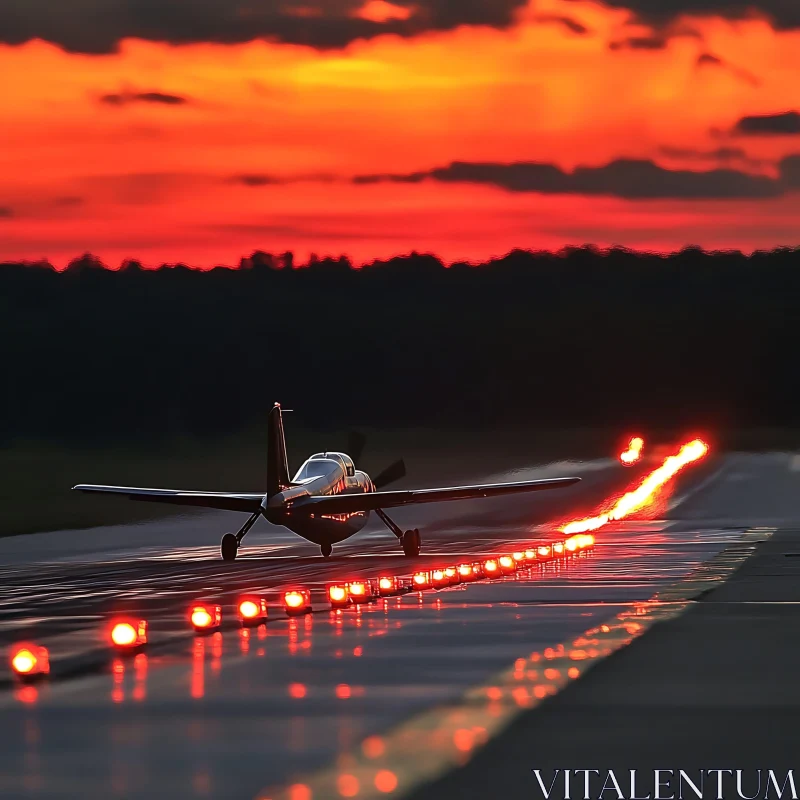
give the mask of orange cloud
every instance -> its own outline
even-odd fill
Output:
[[[0,72],[16,76],[0,97],[0,208],[0,259],[49,256],[60,263],[87,249],[114,263],[124,256],[152,262],[186,260],[195,264],[233,263],[254,248],[354,255],[363,258],[431,248],[447,257],[481,258],[516,247],[551,247],[590,241],[672,249],[686,243],[752,248],[792,242],[797,203],[793,194],[770,200],[666,201],[582,197],[513,196],[495,186],[437,184],[354,186],[348,180],[352,175],[421,172],[453,162],[548,162],[570,173],[580,164],[597,168],[621,158],[651,160],[673,169],[698,169],[696,153],[730,152],[731,147],[712,138],[711,128],[730,132],[741,118],[800,110],[800,85],[792,79],[800,63],[800,32],[776,32],[763,20],[728,21],[712,17],[690,21],[697,35],[669,37],[661,50],[609,49],[609,43],[652,33],[646,26],[630,24],[630,13],[591,2],[542,0],[522,10],[510,30],[476,26],[409,37],[384,35],[336,51],[273,43],[168,45],[131,39],[107,56],[68,53],[41,41],[0,49]],[[800,138],[751,136],[735,141],[741,169],[775,178],[778,159],[800,149]],[[703,52],[759,74],[757,87],[722,69],[696,69]],[[375,0],[360,6],[358,14],[376,16],[412,8]],[[247,183],[236,176],[265,177]],[[102,102],[111,95],[127,102]],[[565,17],[575,25],[552,23]]]

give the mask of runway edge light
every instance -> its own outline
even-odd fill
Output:
[[[399,592],[399,584],[397,576],[381,576],[378,582],[379,594],[383,597],[393,596]]]
[[[21,681],[28,681],[42,678],[50,674],[49,652],[46,647],[30,644],[18,644],[11,649],[10,664],[13,672]]]
[[[413,574],[412,583],[414,590],[419,591],[426,590],[431,588],[431,579],[429,571],[418,571]]]
[[[109,635],[110,642],[116,649],[122,652],[134,652],[146,645],[148,640],[148,625],[145,619],[118,619],[112,622]]]
[[[462,582],[472,582],[478,579],[477,575],[474,568],[471,564],[465,563],[459,565],[458,570],[459,577]]]
[[[310,613],[312,609],[310,591],[305,588],[295,588],[287,591],[283,593],[283,600],[284,606],[287,616],[296,616]]]
[[[367,580],[357,580],[348,583],[348,589],[351,600],[354,604],[358,604],[367,603],[374,599],[374,594],[371,581]]]
[[[455,566],[450,566],[445,569],[445,573],[451,585],[455,585],[460,583],[461,579],[458,571]]]
[[[263,597],[253,596],[247,596],[241,598],[237,606],[239,618],[243,627],[255,627],[267,621],[268,615],[266,601]]]
[[[329,602],[332,609],[339,609],[347,607],[350,603],[349,591],[347,584],[333,584],[328,586],[327,593]]]
[[[215,631],[219,629],[221,625],[221,606],[219,605],[204,603],[196,603],[190,607],[189,619],[192,626],[196,633],[207,633]]]
[[[438,590],[446,587],[450,585],[449,579],[444,569],[435,569],[430,574],[430,581],[433,588]]]
[[[499,558],[498,562],[501,573],[505,575],[511,574],[516,571],[516,563],[511,555],[504,555]]]
[[[501,577],[500,568],[497,559],[488,559],[483,562],[483,570],[485,577],[492,579]]]

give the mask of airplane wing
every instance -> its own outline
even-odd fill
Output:
[[[494,497],[519,493],[567,487],[580,481],[577,476],[509,483],[485,484],[459,487],[392,491],[352,494],[343,494],[332,496],[313,496],[301,498],[292,505],[291,509],[317,514],[340,514],[433,502]]]
[[[248,512],[253,513],[259,509],[264,496],[263,493],[237,493],[207,492],[178,490],[80,484],[73,487],[74,490],[90,493],[126,495],[129,499],[198,507]]]

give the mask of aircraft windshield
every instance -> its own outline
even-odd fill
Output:
[[[296,481],[304,481],[312,478],[332,476],[341,469],[340,465],[335,461],[327,459],[320,459],[318,460],[310,460],[305,463],[298,472],[294,479]]]

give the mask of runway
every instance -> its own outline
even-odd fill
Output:
[[[398,728],[491,684],[492,676],[632,609],[685,578],[760,526],[779,527],[800,516],[800,475],[792,454],[733,455],[711,459],[679,478],[654,519],[618,523],[601,530],[591,552],[517,573],[512,578],[395,598],[334,615],[323,602],[324,582],[386,573],[405,575],[416,569],[502,553],[553,535],[554,523],[593,512],[607,498],[624,490],[650,467],[625,469],[610,460],[577,465],[584,482],[566,491],[521,499],[431,507],[408,514],[408,523],[423,530],[425,557],[413,563],[402,556],[389,533],[374,525],[339,549],[330,563],[289,533],[260,531],[248,536],[242,559],[231,565],[216,560],[219,533],[232,527],[229,515],[214,513],[93,531],[21,537],[0,542],[0,641],[4,647],[28,638],[50,647],[52,680],[33,686],[16,685],[3,664],[0,794],[3,798],[291,797],[308,800],[314,775],[334,764],[357,782],[336,783],[329,796],[403,795],[416,786],[367,786],[346,771],[354,753],[377,752]],[[262,590],[271,602],[271,621],[257,630],[244,631],[230,620],[217,635],[199,638],[187,631],[187,605],[199,596],[220,602],[229,614],[234,599],[244,590]],[[135,659],[115,659],[102,638],[105,620],[118,611],[135,612],[150,620],[151,646]],[[313,592],[315,614],[288,621],[274,602],[280,589],[297,583]],[[491,733],[491,720],[471,728],[469,752]],[[515,701],[520,713],[535,701],[537,684]]]

